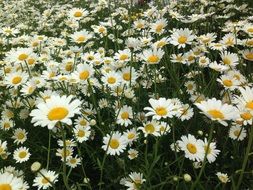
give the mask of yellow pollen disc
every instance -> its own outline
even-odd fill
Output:
[[[124,73],[123,75],[123,79],[127,81],[130,81],[130,73]]]
[[[28,57],[28,55],[24,53],[23,53],[19,55],[18,58],[20,61],[23,61],[27,59]]]
[[[11,188],[10,184],[0,184],[0,190],[12,190],[12,186]]]
[[[246,41],[246,45],[251,46],[253,46],[253,39],[248,40]]]
[[[159,26],[158,24],[155,30],[156,30],[156,32],[160,33],[164,27],[164,25],[163,24],[159,24]]]
[[[154,133],[155,129],[155,127],[151,124],[147,124],[144,128],[147,133]]]
[[[206,112],[213,118],[216,119],[224,119],[225,118],[223,113],[221,111],[217,110],[210,110]]]
[[[211,149],[209,145],[209,149],[207,145],[205,145],[204,147],[205,153],[206,151],[208,155],[209,154],[211,153]]]
[[[4,69],[5,73],[10,73],[11,72],[11,68],[7,68],[9,67],[5,68]]]
[[[158,43],[157,46],[159,48],[160,48],[166,45],[167,44],[163,41],[162,41]]]
[[[187,146],[188,151],[192,154],[196,154],[197,150],[196,146],[194,144],[188,143]]]
[[[153,63],[157,63],[159,61],[159,57],[155,55],[151,55],[150,58],[149,56],[147,62],[152,64]]]
[[[228,80],[224,80],[222,81],[225,86],[230,87],[234,84],[233,83],[232,81],[227,79]]]
[[[1,146],[0,149],[0,156],[4,151],[4,150]]]
[[[122,61],[126,60],[127,58],[128,60],[128,55],[124,54],[123,54],[121,55],[120,55],[119,59]]]
[[[129,133],[127,137],[129,139],[133,139],[135,136],[135,134],[133,133]]]
[[[109,84],[113,84],[116,83],[116,79],[113,77],[109,77],[107,80],[107,81]]]
[[[241,114],[240,113],[241,118],[245,119],[243,120],[248,120],[252,119],[252,115],[248,112],[246,112]]]
[[[249,109],[253,110],[253,101],[248,101],[250,102],[247,102],[245,107]]]
[[[85,41],[86,40],[85,36],[81,36],[77,38],[77,42],[79,42],[80,43]]]
[[[17,135],[17,139],[21,140],[26,136],[22,133],[18,133]]]
[[[239,137],[240,133],[240,130],[235,130],[234,133],[235,136],[238,137]]]
[[[3,127],[6,129],[10,128],[10,124],[8,123],[4,123]]]
[[[36,47],[40,44],[37,42],[33,42],[32,45],[34,47]]]
[[[83,15],[82,12],[78,11],[74,13],[74,17],[81,17]]]
[[[116,139],[111,139],[110,142],[109,146],[113,149],[117,149],[119,146],[119,141]]]
[[[252,33],[253,33],[253,28],[249,28],[248,27],[247,32]]]
[[[189,61],[193,61],[195,57],[191,55],[187,58],[188,60]]]
[[[62,120],[63,119],[67,116],[69,112],[66,108],[62,107],[56,107],[52,109],[51,109],[48,114],[47,116],[50,121],[58,120]]]
[[[101,33],[104,33],[105,32],[105,28],[101,27],[97,30]]]
[[[79,124],[82,126],[86,126],[87,125],[87,121],[85,119],[81,119],[83,120],[80,120]]]
[[[75,158],[71,158],[73,159],[69,159],[71,160],[69,161],[71,164],[75,164],[76,163],[76,159]]]
[[[187,40],[187,37],[185,36],[180,36],[178,39],[178,43],[181,44],[185,44]]]
[[[159,130],[161,131],[159,132],[161,132],[165,131],[165,127],[163,126],[161,126]]]
[[[229,58],[225,57],[223,60],[223,63],[226,65],[230,65],[231,64],[231,60]]]
[[[22,77],[18,76],[14,77],[12,80],[12,84],[18,84],[22,81]]]
[[[156,114],[160,116],[164,116],[168,113],[167,112],[166,108],[163,107],[159,107],[155,109]]]
[[[65,69],[67,71],[71,71],[72,69],[73,68],[71,63],[67,63],[69,64],[66,64]]]
[[[21,151],[18,156],[20,157],[18,158],[22,158],[21,159],[26,157],[27,156],[27,152],[25,151]]]
[[[35,63],[35,59],[31,58],[30,57],[27,61],[27,62],[29,65],[33,65]]]
[[[141,23],[139,23],[135,26],[140,29],[144,27],[145,26]]]
[[[81,130],[79,130],[78,133],[78,137],[84,137],[85,135],[85,131]]]
[[[188,90],[192,90],[193,89],[193,85],[192,84],[188,84],[187,87]]]
[[[84,71],[79,74],[79,78],[82,80],[86,80],[89,76],[89,74],[90,76],[89,71],[85,70],[87,71]]]
[[[245,56],[247,59],[253,61],[253,52],[249,52],[251,53],[247,53]]]
[[[124,120],[129,118],[129,113],[128,112],[124,112],[121,114],[121,118]]]
[[[86,58],[90,61],[94,60],[94,56],[91,55]]]
[[[50,180],[50,178],[48,177],[44,178],[43,178],[41,182],[44,184],[48,184]]]
[[[67,157],[71,154],[70,150],[67,149],[66,152],[66,157]],[[64,159],[64,149],[61,154]]]

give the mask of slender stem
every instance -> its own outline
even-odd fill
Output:
[[[51,131],[49,131],[49,137],[48,144],[48,148],[47,161],[46,169],[48,170],[50,160],[50,156],[51,144]]]
[[[236,188],[237,189],[239,189],[242,182],[243,176],[247,163],[250,152],[252,146],[253,140],[253,128],[251,128],[249,139],[247,147],[245,156],[244,157],[243,163],[241,171],[238,182]]]

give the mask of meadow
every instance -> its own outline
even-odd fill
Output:
[[[227,190],[249,190],[253,188],[253,8],[249,1],[221,0],[165,0],[148,2],[140,0],[72,0],[1,0],[0,6],[0,190],[52,189],[57,190],[111,190],[115,189],[140,190],[165,190],[169,189],[186,190]]]

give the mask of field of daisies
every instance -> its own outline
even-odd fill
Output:
[[[167,1],[121,0],[72,0],[1,0],[0,6],[0,190],[30,190],[34,189],[69,190],[112,190],[116,189],[139,190],[164,190],[168,189],[187,190],[218,190],[222,189],[240,190],[253,189],[253,17],[253,9],[247,4],[241,2],[237,4],[234,0],[171,0]]]

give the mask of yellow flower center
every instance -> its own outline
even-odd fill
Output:
[[[77,137],[84,137],[85,135],[85,131],[81,130],[79,130],[77,135],[79,136]]]
[[[157,63],[159,61],[159,57],[155,55],[151,55],[150,57],[149,55],[147,62],[150,63]]]
[[[211,153],[211,149],[209,145],[209,149],[207,145],[205,145],[204,147],[205,153],[206,151],[208,155],[209,154]]]
[[[15,76],[12,80],[12,84],[18,84],[22,81],[22,77],[18,76]]]
[[[167,112],[166,108],[163,107],[159,107],[155,109],[156,114],[160,116],[164,116],[168,113]]]
[[[25,135],[21,132],[17,134],[17,139],[21,140],[24,139]]]
[[[231,64],[231,60],[229,58],[225,57],[223,60],[223,63],[226,65],[230,65]]]
[[[74,158],[72,158],[72,160],[71,158],[69,162],[72,164],[76,164],[77,160]]]
[[[130,81],[130,73],[124,73],[123,75],[123,79],[127,81]]]
[[[155,29],[157,33],[160,33],[164,27],[164,25],[163,24],[159,24],[155,27],[157,28]]]
[[[253,45],[253,39],[250,39],[246,41],[246,45],[251,46]]]
[[[109,148],[116,149],[119,147],[119,141],[116,139],[111,139],[110,142],[109,146],[111,147]]]
[[[247,102],[245,107],[249,109],[253,110],[253,101],[248,101],[250,102]]]
[[[246,54],[245,57],[249,60],[253,60],[253,52],[250,52]]]
[[[77,11],[74,13],[74,17],[81,17],[83,15],[81,11]]]
[[[141,23],[138,23],[136,26],[137,28],[141,29],[145,26]]]
[[[12,190],[12,186],[11,188],[10,184],[0,184],[0,190]]]
[[[89,76],[89,74],[90,76],[89,71],[85,70],[87,71],[84,71],[79,74],[79,78],[82,80],[86,80]]]
[[[234,133],[235,136],[238,137],[239,137],[240,133],[240,130],[235,130]]]
[[[10,123],[4,123],[3,128],[5,129],[9,129],[10,127]]]
[[[108,83],[110,84],[114,84],[116,81],[115,77],[109,77],[107,80]]]
[[[163,41],[160,41],[157,45],[158,48],[160,48],[166,45],[167,44]]]
[[[231,80],[227,79],[222,81],[225,86],[230,87],[234,84],[233,83]]]
[[[35,59],[31,58],[30,57],[27,61],[27,62],[29,65],[33,65],[35,63]]]
[[[105,32],[105,28],[104,27],[101,27],[97,30],[101,33],[104,33]]]
[[[127,59],[128,59],[128,55],[124,54],[120,55],[119,59],[123,61]]]
[[[85,41],[86,40],[85,36],[81,36],[77,38],[77,42],[79,42],[80,43]]]
[[[124,112],[121,114],[121,118],[124,120],[128,119],[129,117],[129,113],[128,112]]]
[[[86,126],[87,125],[87,121],[84,119],[83,119],[79,121],[79,124],[82,126]]]
[[[4,153],[4,150],[1,146],[0,149],[0,155]]]
[[[18,156],[20,156],[18,157],[22,159],[25,158],[27,156],[27,152],[25,151],[21,151]]]
[[[61,120],[65,118],[68,114],[69,112],[66,108],[62,107],[56,107],[52,109],[51,109],[48,114],[48,119],[51,121],[57,120]]]
[[[73,67],[72,68],[72,63],[68,63],[67,65],[66,63],[65,70],[67,71],[71,71]]]
[[[248,120],[252,119],[252,115],[248,112],[246,112],[241,114],[240,113],[241,118],[245,119],[243,120]]]
[[[247,32],[252,33],[253,33],[253,28],[249,28],[248,27]]]
[[[196,154],[197,150],[196,146],[194,144],[188,143],[187,146],[188,151],[192,154]]]
[[[27,59],[28,57],[28,55],[24,53],[23,53],[19,55],[18,58],[20,61],[23,61]]]
[[[181,44],[185,44],[187,40],[187,37],[185,36],[180,36],[178,39],[178,43]]]
[[[133,133],[129,133],[127,137],[129,139],[133,139],[135,136],[135,134]]]
[[[147,124],[144,128],[147,133],[152,133],[150,134],[154,133],[155,129],[156,128],[152,125],[154,124]]]
[[[49,183],[50,179],[49,177],[44,178],[46,177],[44,177],[41,182],[44,184],[44,185]]]
[[[221,111],[217,110],[210,110],[206,112],[212,117],[216,119],[224,119],[225,118],[223,113]]]

